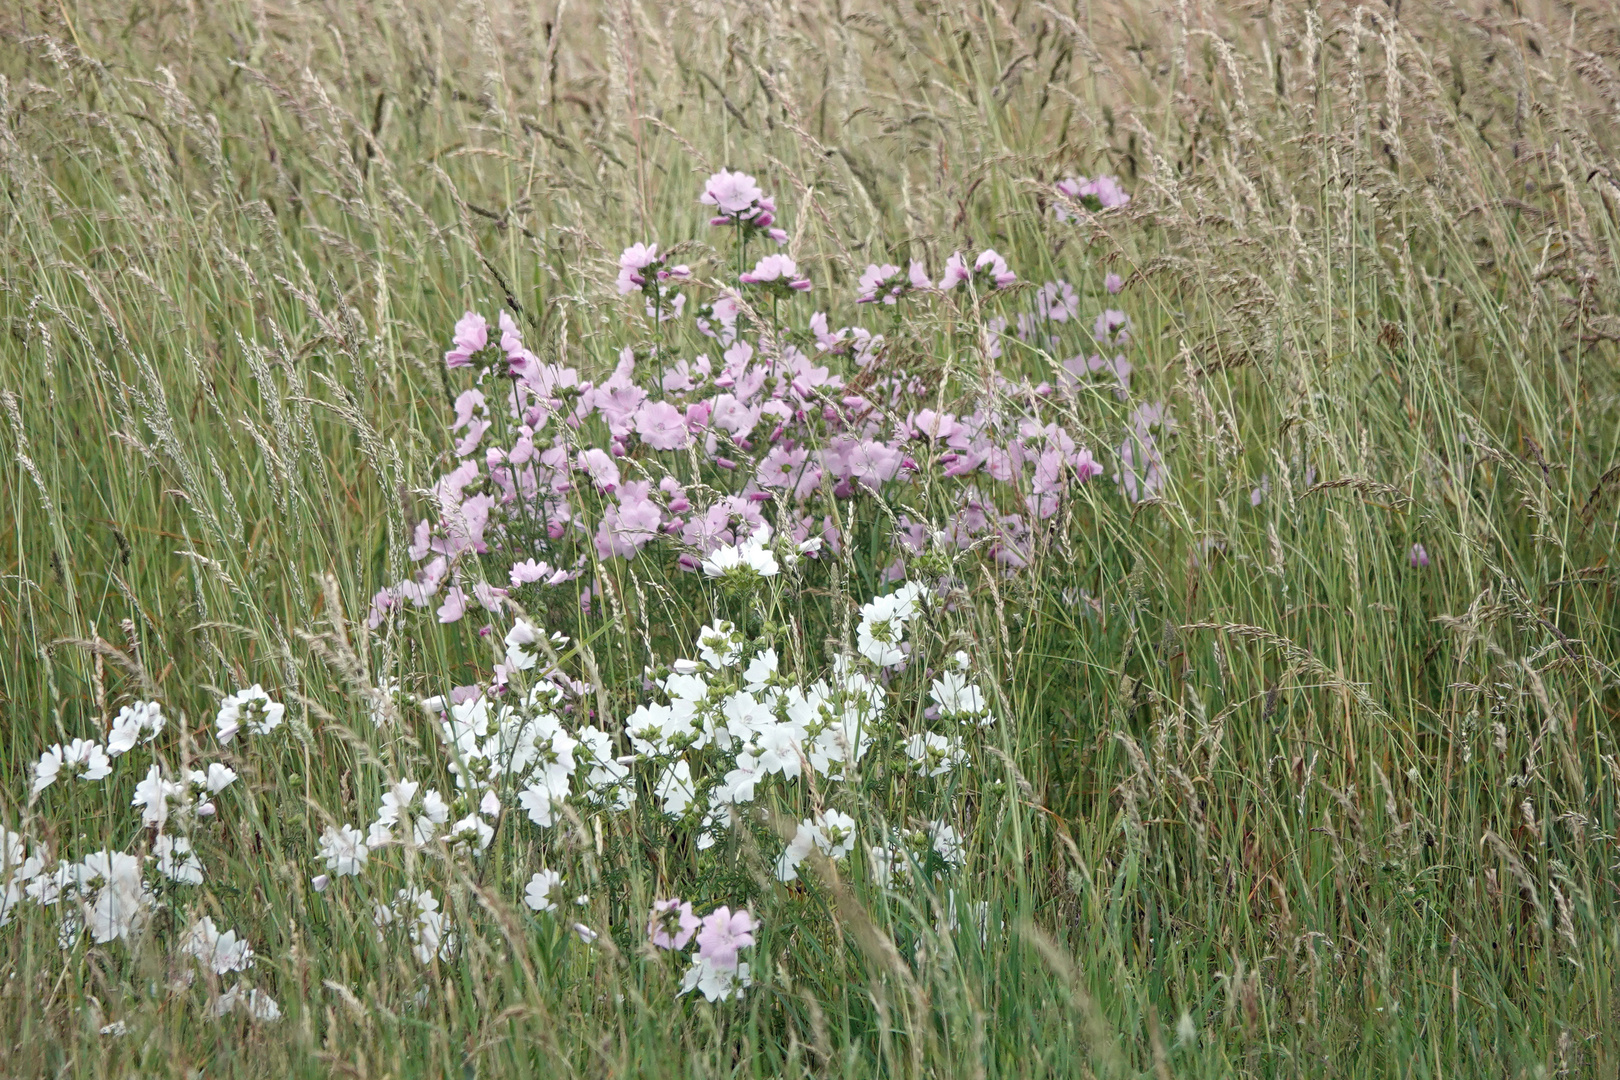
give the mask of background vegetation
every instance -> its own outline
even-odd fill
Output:
[[[21,920],[0,931],[0,1069],[16,1075],[1400,1075],[1615,1075],[1620,924],[1615,906],[1620,407],[1620,12],[1601,0],[1442,3],[774,2],[27,2],[0,12],[0,488],[9,527],[0,532],[0,817],[15,822],[29,762],[153,685],[168,707],[203,727],[221,695],[255,680],[281,687],[311,735],[252,779],[281,809],[226,833],[207,857],[257,887],[229,898],[287,1015],[278,1026],[219,1023],[164,1003],[162,958],[88,948],[64,968],[51,928]],[[552,941],[474,934],[424,1006],[407,1009],[421,974],[380,947],[328,948],[352,924],[307,887],[319,805],[336,802],[360,753],[341,725],[365,710],[315,645],[402,571],[405,534],[443,460],[448,330],[468,305],[516,310],[532,347],[602,372],[629,335],[612,283],[618,249],[638,240],[705,242],[698,184],[720,166],[751,170],[778,196],[820,304],[845,302],[866,262],[995,246],[1026,281],[1125,275],[1139,396],[1168,400],[1179,421],[1166,492],[1147,504],[1079,518],[1027,573],[978,578],[958,630],[999,677],[1008,717],[1007,766],[975,796],[1005,806],[974,857],[996,927],[987,944],[902,950],[911,916],[811,898],[775,911],[771,985],[725,1007],[671,1003],[672,980],[623,958],[586,967]],[[1059,226],[1048,209],[1054,179],[1117,172],[1134,199],[1124,210]],[[400,643],[407,668],[461,682],[489,658],[474,637],[423,628]],[[627,588],[600,651],[609,659],[647,626],[690,635]],[[84,834],[117,816],[98,796],[75,809]]]

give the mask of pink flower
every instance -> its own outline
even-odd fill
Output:
[[[1094,211],[1110,209],[1125,205],[1130,201],[1130,197],[1121,187],[1117,177],[1099,176],[1093,181],[1081,176],[1058,181],[1055,186],[1057,191],[1067,199]],[[1054,210],[1059,220],[1066,221],[1074,219],[1074,214],[1060,203]]]
[[[1076,289],[1066,281],[1061,280],[1049,282],[1036,292],[1035,303],[1038,314],[1043,318],[1052,322],[1065,322],[1078,317],[1080,301]]]
[[[921,260],[911,260],[909,268],[909,279],[913,289],[925,290],[933,287],[927,273],[925,265]]]
[[[1069,462],[1080,482],[1084,482],[1095,476],[1101,475],[1103,468],[1095,459],[1089,449],[1081,448],[1078,452],[1071,456]]]
[[[808,452],[802,448],[790,449],[778,446],[772,448],[758,467],[756,478],[761,485],[768,488],[783,488],[793,485],[808,459]]]
[[[656,244],[650,246],[638,243],[622,251],[619,261],[618,289],[621,295],[627,295],[640,289],[645,283],[645,278],[641,271],[660,262]]]
[[[1110,309],[1100,314],[1096,320],[1093,328],[1094,336],[1097,340],[1117,345],[1124,345],[1129,341],[1131,325],[1129,317],[1122,311]]]
[[[996,288],[1006,288],[1016,281],[1017,275],[1009,270],[1004,258],[992,249],[985,249],[977,258],[974,265],[975,272],[984,272],[993,282]]]
[[[469,310],[456,324],[452,350],[445,353],[445,364],[450,368],[470,366],[472,355],[486,347],[488,336],[488,326],[486,320],[481,316]]]
[[[764,199],[764,195],[755,178],[739,171],[735,172],[721,171],[709,177],[699,203],[716,207],[723,215],[736,216],[748,210]]]
[[[1105,275],[1104,284],[1104,288],[1110,294],[1117,294],[1123,289],[1123,280],[1120,275],[1113,273],[1109,273]]]
[[[649,402],[643,404],[633,417],[635,430],[645,443],[654,449],[664,451],[681,449],[686,445],[689,435],[682,412],[673,405],[663,401]]]
[[[786,255],[774,254],[761,258],[752,271],[740,275],[739,279],[743,284],[756,285],[785,284],[788,289],[803,291],[812,288],[808,278],[798,277],[798,270],[794,261]]]
[[[581,452],[579,459],[579,468],[589,475],[598,488],[610,493],[619,485],[620,477],[617,465],[606,451],[594,447]]]
[[[437,609],[437,615],[440,623],[446,624],[453,623],[462,618],[465,613],[467,605],[467,597],[459,585],[453,585],[447,592],[445,602]]]
[[[891,279],[900,275],[900,267],[888,264],[870,264],[861,275],[858,284],[862,294],[858,299],[858,303],[870,303],[878,301],[880,289],[883,293],[882,300],[888,304],[894,304],[899,287],[892,284]]]
[[[696,917],[689,902],[682,902],[677,897],[664,900],[656,901],[653,905],[648,927],[649,938],[654,946],[668,950],[678,950],[684,948],[702,924],[701,920]]]
[[[716,909],[702,921],[702,928],[697,935],[699,957],[717,969],[730,971],[737,969],[739,949],[754,945],[753,933],[759,926],[746,909],[732,913],[728,907],[723,906]]]
[[[963,256],[960,252],[955,252],[947,260],[945,272],[938,286],[941,291],[948,291],[969,280],[972,276]]]
[[[1414,543],[1409,552],[1409,560],[1411,567],[1420,569],[1430,567],[1430,559],[1423,543]]]

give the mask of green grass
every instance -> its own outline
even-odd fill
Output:
[[[25,908],[0,934],[0,1070],[13,1075],[1288,1076],[1616,1075],[1619,637],[1613,561],[1620,507],[1620,195],[1614,117],[1620,42],[1602,5],[1469,5],[1467,20],[1433,3],[1373,8],[994,3],[436,6],[218,2],[189,8],[104,0],[0,14],[0,501],[0,822],[16,828],[37,754],[154,691],[201,742],[221,695],[256,680],[279,689],[295,727],[282,755],[245,761],[241,797],[208,847],[199,907],[247,934],[286,1017],[266,1028],[205,1019],[192,995],[169,993],[168,924],[143,948],[57,947],[55,924]],[[777,197],[820,306],[853,319],[854,280],[867,262],[995,246],[1025,281],[1074,280],[1095,310],[1104,266],[1128,276],[1138,400],[1167,400],[1178,418],[1164,497],[1131,510],[1100,477],[1026,572],[1005,579],[973,563],[955,611],[929,631],[994,671],[1003,720],[962,799],[975,813],[966,892],[990,903],[989,938],[933,933],[941,897],[815,883],[790,892],[744,858],[730,883],[695,882],[675,850],[660,877],[633,830],[570,851],[603,881],[615,946],[592,952],[515,904],[533,855],[520,835],[444,892],[464,946],[418,1006],[419,966],[373,940],[369,901],[307,885],[326,810],[377,803],[377,762],[443,762],[426,724],[386,737],[370,728],[343,641],[361,642],[367,598],[404,571],[407,535],[444,460],[451,385],[439,359],[464,307],[516,306],[535,349],[600,374],[635,336],[611,287],[617,251],[636,240],[680,243],[701,277],[723,274],[729,257],[694,200],[703,176],[722,165],[750,169]],[[721,901],[741,889],[767,921],[756,963],[771,972],[744,1002],[715,1007],[674,998],[679,971],[638,951],[640,912],[681,880]],[[609,566],[618,606],[546,611],[545,622],[587,642],[617,705],[630,706],[649,649],[666,656],[711,614],[695,583],[653,560]],[[396,669],[422,694],[470,681],[493,657],[472,633],[415,625],[359,651],[366,679]],[[129,843],[128,778],[62,796],[57,841],[76,848]],[[854,548],[793,609],[815,651],[883,568]],[[1052,221],[1048,182],[1072,172],[1121,174],[1133,203],[1081,226]],[[922,322],[910,331],[918,371],[980,365],[953,327]],[[1101,394],[1069,419],[1099,453],[1117,445],[1125,405]]]

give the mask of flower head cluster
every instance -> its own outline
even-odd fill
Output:
[[[914,292],[930,290],[933,285],[921,260],[911,260],[908,271],[903,273],[900,267],[888,264],[870,264],[860,276],[858,284],[861,291],[856,303],[874,303],[880,301],[887,305],[894,305],[901,298]]]
[[[1117,177],[1100,175],[1094,179],[1079,176],[1058,181],[1055,186],[1058,193],[1066,200],[1093,212],[1124,206],[1130,201],[1130,195],[1123,190]],[[1060,203],[1054,208],[1058,219],[1064,221],[1072,220],[1075,216],[1071,209]]]
[[[789,298],[793,293],[807,291],[812,287],[810,280],[800,274],[795,261],[787,255],[774,254],[761,257],[752,271],[741,274],[739,280],[743,285],[756,287],[769,294]]]
[[[677,290],[678,283],[689,280],[692,275],[690,268],[685,264],[669,265],[666,256],[659,256],[657,245],[638,243],[624,250],[619,259],[618,290],[621,296],[639,292],[646,296],[648,316],[664,322],[679,317],[686,301],[685,295]]]
[[[772,199],[763,193],[755,178],[740,171],[722,170],[709,178],[699,199],[701,204],[714,207],[717,213],[711,220],[710,225],[737,227],[745,241],[756,234],[764,235],[778,243],[785,243],[788,239],[785,231],[774,225],[776,208]]]
[[[745,909],[734,911],[722,905],[701,919],[696,916],[690,903],[672,898],[655,902],[649,918],[648,938],[656,948],[676,952],[684,950],[695,937],[697,946],[683,979],[681,993],[686,994],[695,989],[711,1002],[740,996],[752,983],[750,965],[739,958],[740,950],[753,946],[760,923]]]
[[[992,249],[987,249],[980,253],[970,268],[960,252],[953,253],[947,260],[945,272],[938,286],[941,291],[950,291],[958,285],[972,281],[982,288],[989,290],[1007,288],[1017,280],[1017,275],[1010,271],[1004,258]]]
[[[244,727],[253,735],[265,735],[282,724],[285,716],[285,706],[272,700],[262,687],[256,683],[247,689],[236,692],[223,700],[216,718],[217,736],[221,743],[229,744]]]

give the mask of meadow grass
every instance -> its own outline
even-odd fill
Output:
[[[137,698],[159,698],[199,745],[223,695],[260,681],[288,702],[292,736],[243,772],[241,809],[202,850],[210,877],[191,904],[242,930],[284,1015],[274,1026],[213,1019],[170,991],[173,927],[159,924],[142,946],[58,946],[56,923],[25,907],[0,932],[0,1070],[10,1075],[1287,1076],[1615,1075],[1620,1064],[1615,883],[1619,637],[1613,563],[1620,503],[1620,15],[1607,3],[910,3],[459,3],[230,0],[203,5],[69,1],[0,12],[0,491],[12,525],[0,533],[0,824],[23,819],[32,762]],[[327,807],[376,804],[375,761],[439,760],[426,722],[386,738],[368,724],[365,690],[389,666],[425,695],[486,675],[491,653],[474,631],[422,622],[375,642],[363,626],[368,598],[406,573],[408,535],[446,461],[449,331],[465,308],[513,310],[535,350],[601,376],[641,334],[611,285],[620,249],[655,238],[712,276],[732,258],[695,194],[720,167],[750,170],[777,196],[817,308],[847,313],[865,264],[995,247],[1025,282],[1125,277],[1137,399],[1166,401],[1177,418],[1163,491],[1130,504],[1109,480],[1127,405],[1101,393],[1071,415],[1106,467],[1016,574],[975,563],[953,608],[930,627],[940,648],[970,650],[1002,718],[960,799],[974,811],[969,894],[988,903],[986,935],[936,933],[946,895],[873,893],[829,875],[785,889],[743,858],[728,883],[691,882],[691,852],[643,849],[636,831],[580,845],[605,884],[595,951],[517,911],[534,841],[515,837],[446,892],[461,948],[430,971],[372,937],[370,905],[310,887]],[[682,649],[715,609],[670,565],[601,564],[610,602],[556,604],[535,617],[583,643],[621,715],[634,703],[643,664]],[[637,947],[647,904],[677,882],[746,892],[765,921],[750,994],[715,1006],[676,996],[678,973]],[[850,503],[852,542],[791,607],[811,644],[848,636],[851,606],[880,592],[879,538],[897,509],[930,510],[928,493]],[[127,846],[129,782],[62,792],[53,843]],[[941,317],[896,362],[946,386],[946,368],[990,365]],[[1114,172],[1133,197],[1123,209],[1056,221],[1053,180]],[[1041,379],[1049,358],[1009,342],[999,365]]]

